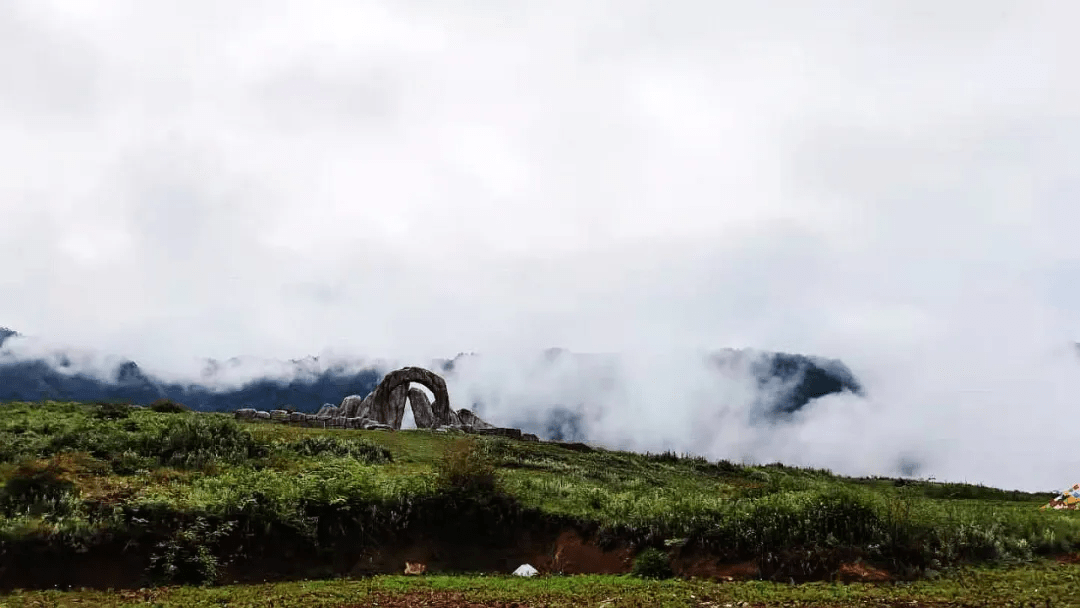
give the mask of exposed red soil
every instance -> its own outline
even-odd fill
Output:
[[[723,581],[751,580],[761,578],[762,572],[756,560],[750,560],[742,562],[724,562],[705,554],[696,554],[677,557],[671,561],[673,570],[677,576],[688,578],[702,578]],[[889,573],[883,570],[862,562],[847,562],[839,565],[833,578],[841,582],[887,582],[894,579]]]
[[[1059,563],[1068,564],[1076,564],[1080,565],[1080,552],[1062,555],[1061,555],[1056,558]]]
[[[688,578],[702,578],[714,580],[728,581],[757,579],[760,575],[760,570],[756,560],[735,563],[729,562],[722,562],[708,555],[694,554],[686,556],[681,556],[672,560],[672,569],[677,576]]]
[[[541,565],[532,564],[542,572],[558,572],[566,574],[620,574],[630,572],[632,565],[633,554],[628,547],[620,547],[610,550],[603,550],[594,542],[586,541],[575,531],[563,531],[555,542],[554,553],[549,563],[545,563],[545,556],[536,556]]]
[[[345,605],[341,608],[367,608],[371,606],[377,606],[381,608],[414,608],[418,607],[439,608],[530,608],[532,604],[517,602],[491,601],[481,602],[467,600],[465,594],[460,592],[438,591],[417,592],[390,594],[378,593],[367,599],[362,603]]]
[[[349,576],[364,576],[378,574],[402,574],[469,572],[489,572],[510,573],[523,563],[529,563],[541,570],[540,562],[549,550],[550,542],[545,543],[540,539],[523,538],[518,544],[509,546],[488,545],[482,543],[468,544],[428,538],[384,545],[366,550],[353,561],[346,571]]]
[[[513,547],[469,546],[430,539],[421,539],[408,543],[400,543],[367,551],[350,569],[350,575],[359,576],[370,574],[395,573],[418,574],[424,572],[474,572],[481,571],[509,573],[526,562],[542,573],[585,574],[619,574],[631,572],[633,552],[623,545],[612,549],[601,549],[594,541],[585,539],[577,531],[563,530],[555,539],[523,535]]]
[[[533,543],[527,551],[490,551],[488,560],[496,559],[504,565],[495,572],[508,573],[522,563],[529,563],[542,574],[554,573],[569,574],[625,574],[632,571],[634,552],[626,545],[602,549],[594,539],[589,539],[572,530],[565,530],[551,543]],[[379,571],[418,574],[428,571],[478,571],[477,563],[471,559],[461,562],[460,548],[416,545],[381,551],[377,558]],[[761,578],[762,572],[756,559],[738,562],[722,561],[707,553],[695,552],[672,557],[672,568],[675,575],[684,578],[700,578],[723,581],[751,580]],[[887,582],[894,579],[888,572],[861,561],[842,562],[830,572],[816,578],[820,579],[829,578],[843,582]],[[458,553],[456,564],[451,564],[446,552]]]
[[[804,582],[829,580],[843,582],[885,582],[899,580],[897,576],[867,560],[862,552],[854,548],[839,548],[830,550],[802,547],[792,547],[784,551],[768,553],[763,558],[738,561],[722,557],[726,553],[720,548],[689,546],[677,551],[671,557],[672,569],[677,576],[688,578],[701,578],[723,581],[752,580],[758,579],[763,580]]]
[[[627,543],[603,544],[586,532],[564,527],[542,529],[525,525],[508,536],[447,537],[434,531],[421,531],[375,546],[320,554],[294,549],[286,542],[275,551],[257,550],[240,559],[226,561],[221,583],[396,574],[483,572],[509,574],[523,564],[530,564],[542,574],[623,574],[631,572],[635,553]],[[145,573],[149,562],[148,545],[129,548],[118,543],[85,553],[38,551],[0,552],[0,588],[138,588],[146,584]],[[890,573],[862,561],[855,554],[845,553],[822,557],[810,563],[796,552],[789,556],[772,557],[772,561],[763,564],[753,560],[735,562],[722,560],[708,548],[673,551],[672,568],[677,577],[728,581],[760,579],[773,580],[837,580],[843,582],[884,582],[895,579]],[[1080,564],[1080,553],[1059,557],[1059,562]]]
[[[837,574],[837,579],[842,582],[888,582],[893,578],[885,571],[861,562],[843,563],[839,568]]]

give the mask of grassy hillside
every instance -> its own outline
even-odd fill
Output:
[[[219,582],[273,578],[326,577],[353,572],[372,548],[420,542],[475,546],[477,558],[444,570],[498,569],[482,549],[531,542],[538,545],[570,528],[600,547],[657,548],[672,559],[700,554],[727,564],[752,560],[764,579],[828,578],[840,563],[860,559],[901,577],[927,576],[962,563],[1005,564],[1080,550],[1080,513],[1039,511],[1049,496],[958,484],[839,477],[826,471],[772,465],[746,466],[670,454],[645,455],[568,445],[470,437],[419,430],[398,432],[312,429],[265,423],[240,424],[223,414],[157,411],[119,406],[48,402],[0,404],[0,587],[80,584],[79,569],[86,559],[113,569],[114,587],[144,582]],[[32,562],[62,565],[67,579],[18,566]]]

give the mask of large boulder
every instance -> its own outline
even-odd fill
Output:
[[[457,426],[470,427],[476,429],[493,429],[495,427],[489,423],[485,422],[468,409],[461,409],[456,412]]]
[[[363,403],[364,401],[364,397],[357,395],[349,395],[343,399],[338,409],[343,415],[350,418],[361,417]]]
[[[439,426],[432,409],[431,403],[428,398],[425,392],[417,388],[410,388],[408,392],[408,400],[412,408],[414,419],[418,428],[433,428]]]
[[[331,404],[324,404],[318,411],[316,414],[318,416],[334,416],[338,415],[340,408]]]

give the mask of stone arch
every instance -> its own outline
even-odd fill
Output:
[[[388,373],[376,388],[361,401],[356,397],[346,398],[341,407],[342,414],[347,417],[358,417],[372,419],[400,430],[407,399],[411,405],[416,423],[418,428],[434,428],[440,426],[449,426],[455,423],[455,417],[450,407],[448,393],[445,381],[435,373],[419,367],[407,367]],[[434,396],[434,403],[429,402],[426,394],[419,389],[409,387],[414,382],[422,385],[429,389]]]

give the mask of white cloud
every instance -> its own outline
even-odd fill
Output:
[[[685,349],[743,346],[837,356],[870,381],[870,403],[832,401],[796,432],[763,437],[757,453],[832,461],[854,445],[879,454],[857,466],[885,466],[926,423],[951,446],[930,450],[949,474],[1022,485],[1034,466],[1065,483],[1076,465],[1030,458],[1045,439],[1034,423],[1067,427],[1078,422],[1066,390],[1075,383],[1074,361],[1041,358],[1079,333],[1075,235],[1080,88],[1075,78],[1077,8],[1054,2],[852,3],[563,2],[450,5],[428,2],[50,2],[15,0],[0,10],[0,323],[66,344],[129,355],[149,367],[180,370],[199,356],[293,358],[326,350],[407,361],[474,351],[523,350],[562,346],[585,352],[651,351],[649,364],[689,373],[673,363]],[[1033,412],[1002,447],[1010,407]],[[620,420],[617,440],[651,441]],[[696,409],[672,412],[671,440]],[[717,445],[742,445],[733,432],[719,431]],[[960,457],[994,448],[999,457]]]

